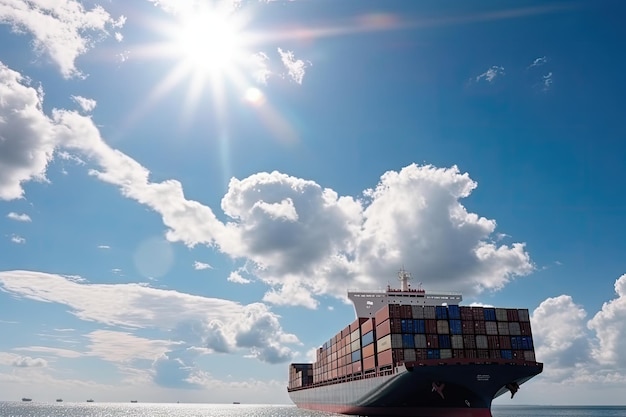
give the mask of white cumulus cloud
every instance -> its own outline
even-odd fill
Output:
[[[281,56],[281,60],[288,72],[289,77],[298,84],[302,84],[303,79],[307,69],[311,64],[310,62],[306,62],[300,59],[296,59],[293,51],[284,51],[280,48],[278,48],[278,52]]]
[[[29,215],[23,213],[19,214],[21,213],[10,212],[7,216],[9,219],[21,222],[31,222],[32,220]]]

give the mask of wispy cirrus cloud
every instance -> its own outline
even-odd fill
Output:
[[[80,107],[83,112],[88,113],[92,112],[95,108],[97,103],[96,100],[91,99],[80,96],[78,96],[72,95],[71,97],[73,101],[77,103]]]
[[[530,64],[528,68],[531,68],[545,65],[548,61],[548,58],[545,56],[541,57],[536,58],[531,64]]]
[[[288,72],[288,76],[294,81],[299,84],[303,84],[302,83],[306,70],[311,64],[310,62],[306,62],[300,59],[296,59],[293,51],[284,51],[280,48],[278,48],[278,52],[281,56],[281,60]]]
[[[485,81],[491,84],[497,78],[501,77],[505,75],[504,67],[500,66],[496,66],[494,65],[488,69],[484,72],[475,77],[475,82]]]
[[[553,82],[553,73],[551,72],[550,72],[542,77],[542,82],[543,90],[545,91],[549,90],[552,86]]]

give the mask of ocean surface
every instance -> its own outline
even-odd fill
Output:
[[[303,410],[289,405],[242,405],[190,404],[106,403],[49,403],[33,401],[29,403],[17,402],[0,402],[0,417],[179,417],[324,417],[339,416],[335,414]],[[494,417],[626,417],[626,407],[605,407],[591,406],[587,407],[573,406],[493,406],[492,411]]]

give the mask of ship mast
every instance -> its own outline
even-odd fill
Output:
[[[411,274],[402,268],[398,273],[398,279],[400,280],[401,284],[401,291],[409,291],[409,286],[408,281],[412,279]]]

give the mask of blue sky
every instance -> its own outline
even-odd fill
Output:
[[[580,2],[560,1],[475,2],[326,0],[201,2],[190,0],[86,1],[0,0],[0,335],[0,401],[30,396],[37,400],[162,401],[290,403],[285,391],[288,362],[310,360],[312,352],[355,317],[345,298],[347,288],[380,289],[393,282],[402,265],[428,290],[463,291],[465,303],[530,309],[537,354],[546,370],[514,398],[498,404],[621,404],[626,373],[626,271],[623,232],[626,228],[625,83],[623,4],[619,1]]]

